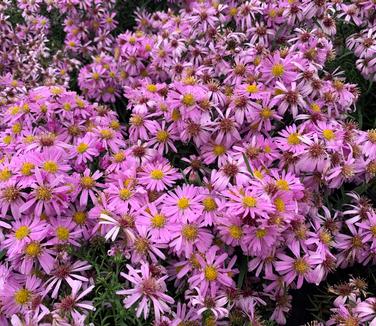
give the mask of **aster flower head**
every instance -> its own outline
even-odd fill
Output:
[[[148,263],[142,263],[140,269],[135,269],[131,266],[127,264],[128,274],[122,272],[121,275],[135,286],[131,289],[128,289],[117,291],[117,294],[126,296],[124,300],[124,304],[125,308],[129,308],[139,301],[136,314],[139,318],[142,314],[145,320],[148,316],[152,305],[154,314],[156,320],[159,320],[164,313],[168,313],[170,310],[169,304],[173,304],[174,302],[173,298],[165,294],[166,289],[165,280],[168,276],[154,277],[151,272],[150,267]]]

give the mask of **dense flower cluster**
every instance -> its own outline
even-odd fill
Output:
[[[7,263],[1,265],[0,281],[1,325],[6,325],[6,318],[14,320],[23,319],[22,323],[36,324],[50,313],[58,324],[81,325],[85,317],[86,311],[94,309],[90,302],[81,299],[94,288],[93,281],[86,273],[91,267],[87,262],[78,260],[72,261],[67,250],[69,246],[79,247],[83,240],[90,239],[96,229],[96,213],[88,214],[88,206],[92,201],[96,201],[96,195],[103,185],[97,181],[102,175],[100,170],[90,173],[100,156],[109,155],[109,149],[116,150],[122,141],[121,129],[115,113],[103,107],[89,104],[75,93],[58,86],[35,88],[19,101],[9,106],[4,107],[1,116],[4,127],[0,132],[2,156],[0,164],[1,241],[0,248],[6,251]],[[62,287],[71,289],[62,297],[61,291]],[[54,299],[53,305],[46,301],[48,297]]]
[[[356,2],[348,4],[343,4],[339,5],[340,11],[339,17],[346,22],[350,22],[356,25],[358,29],[358,32],[348,37],[346,41],[347,46],[355,55],[359,59],[355,62],[357,67],[364,77],[371,80],[375,80],[376,67],[376,27],[375,22],[376,17],[375,13],[376,5],[373,1],[364,1],[362,2]]]
[[[0,21],[0,30],[6,37],[0,49],[4,64],[0,68],[1,121],[0,130],[0,249],[4,251],[7,262],[0,265],[0,324],[84,325],[87,315],[95,306],[84,298],[92,292],[96,282],[89,263],[72,257],[69,253],[98,236],[102,237],[112,246],[108,255],[124,257],[128,262],[119,276],[125,287],[116,293],[124,299],[124,307],[159,325],[200,325],[203,321],[227,324],[240,320],[258,324],[263,308],[276,323],[284,325],[291,306],[291,289],[299,289],[306,283],[320,284],[332,271],[357,264],[367,265],[376,263],[376,213],[370,202],[357,194],[356,187],[371,180],[376,174],[376,130],[363,131],[348,118],[359,96],[357,86],[347,82],[340,71],[327,72],[324,65],[335,58],[336,21],[350,22],[368,31],[348,37],[347,45],[369,69],[358,68],[369,78],[373,78],[375,63],[373,16],[374,1],[363,1],[349,4],[326,1],[188,1],[177,11],[155,12],[137,11],[136,29],[115,37],[111,34],[116,26],[114,1],[18,1],[25,24],[15,29],[5,16]],[[348,317],[360,324],[374,319],[372,298],[366,299],[355,280],[349,295],[336,299],[329,325],[346,324]],[[50,66],[44,69],[42,63],[50,51],[46,46],[49,21],[39,14],[42,8],[64,14],[65,46],[52,56]],[[127,99],[121,114],[128,122],[122,126],[116,113],[108,108],[88,101],[115,103],[117,98]],[[73,66],[81,67],[77,81],[84,97],[66,89]],[[352,190],[343,198],[346,206],[333,208],[329,198],[345,185]],[[0,17],[9,6],[6,0],[0,7]],[[24,52],[24,45],[34,49],[33,56]]]

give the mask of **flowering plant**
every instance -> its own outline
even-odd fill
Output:
[[[145,8],[136,10],[134,30],[119,30],[121,16],[116,1],[35,0],[0,3],[0,29],[5,36],[0,52],[3,62],[0,68],[0,214],[0,325],[82,325],[90,323],[173,325],[264,325],[264,319],[276,324],[294,323],[294,296],[323,286],[325,280],[351,268],[375,265],[376,213],[372,203],[376,170],[376,135],[373,111],[363,118],[363,105],[372,94],[376,60],[374,23],[376,4],[372,1],[341,2],[335,1],[173,1],[160,5],[169,9],[148,12]],[[303,322],[311,320],[329,325],[359,325],[376,323],[375,299],[366,293],[358,278],[352,278],[345,293],[331,289],[338,296],[326,316],[305,316]],[[65,34],[58,49],[49,46],[49,39],[56,31],[56,21]],[[353,69],[362,82],[351,78],[344,63],[349,56],[359,57]],[[17,9],[23,23],[15,28],[8,13]]]

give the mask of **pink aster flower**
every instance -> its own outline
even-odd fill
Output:
[[[16,181],[11,180],[2,185],[2,189],[0,193],[0,201],[1,213],[4,217],[9,210],[15,218],[20,218],[20,208],[24,203],[24,201],[27,196],[27,194],[22,191],[22,187],[21,183],[17,183]]]
[[[136,224],[143,225],[141,226],[146,226],[150,234],[153,239],[158,240],[162,242],[168,242],[171,238],[171,229],[173,225],[171,218],[162,213],[160,208],[161,206],[154,203],[149,203],[146,207],[139,212],[140,214],[136,220]]]
[[[217,246],[213,246],[206,252],[205,257],[197,256],[197,258],[200,264],[202,269],[192,275],[189,279],[190,284],[194,287],[198,287],[200,289],[200,293],[204,296],[210,293],[210,296],[215,296],[219,288],[228,287],[234,287],[234,282],[228,275],[232,270],[225,268],[224,263],[228,257],[228,253],[223,253],[218,256],[216,255],[219,249]]]
[[[172,186],[179,177],[179,174],[176,169],[171,166],[168,162],[162,161],[161,162],[149,163],[145,164],[142,168],[142,172],[139,173],[139,183],[143,185],[148,189],[154,191],[154,190],[159,191],[166,190],[167,188]]]
[[[199,191],[201,189],[192,185],[183,185],[183,187],[179,187],[175,188],[173,194],[172,192],[165,196],[163,201],[162,212],[167,215],[171,217],[173,221],[182,222],[190,222],[195,221],[197,217],[201,214],[203,208],[201,203],[202,196]]]
[[[26,312],[35,296],[39,295],[43,291],[42,284],[42,280],[34,276],[30,276],[22,277],[21,275],[20,281],[23,283],[7,282],[5,285],[3,290],[1,294],[1,299],[4,310],[6,314],[10,316],[17,313],[22,312]]]
[[[268,214],[273,213],[274,209],[270,201],[269,197],[264,194],[260,194],[257,190],[252,187],[241,188],[237,187],[232,187],[226,192],[226,196],[231,200],[226,204],[229,210],[233,214],[240,215],[243,217],[250,215],[254,220],[256,217],[256,215],[261,217],[268,218]]]
[[[305,99],[308,94],[308,89],[299,86],[294,82],[290,83],[288,87],[283,84],[279,82],[276,82],[276,87],[280,90],[281,94],[274,96],[273,101],[272,99],[272,104],[278,106],[278,113],[283,116],[287,111],[293,115],[294,119],[298,114],[298,110],[303,108],[307,105]]]
[[[223,307],[229,302],[227,298],[224,294],[220,294],[216,296],[206,296],[200,292],[198,288],[193,289],[197,292],[197,295],[192,295],[190,300],[192,304],[197,310],[197,314],[200,315],[207,311],[211,312],[214,316],[216,320],[222,319],[228,316],[229,312],[228,308]]]
[[[29,195],[26,202],[20,207],[20,212],[22,213],[27,211],[33,208],[35,215],[39,217],[44,212],[47,214],[55,215],[55,214],[59,215],[62,213],[62,209],[68,206],[67,198],[67,194],[70,190],[69,186],[64,184],[64,176],[61,175],[56,177],[50,181],[45,180],[42,176],[39,169],[35,169],[35,177],[36,179],[34,183],[30,185],[32,191]]]
[[[196,222],[188,223],[181,223],[181,222],[173,226],[171,234],[172,241],[170,241],[169,246],[179,255],[183,254],[189,258],[196,248],[201,252],[205,252],[211,245],[213,240],[213,236],[211,232],[207,229],[203,227],[205,223],[202,222],[201,224]]]
[[[7,232],[5,240],[1,242],[1,249],[7,249],[10,256],[11,255],[21,253],[27,244],[33,241],[40,241],[45,238],[48,232],[47,224],[43,221],[39,220],[38,218],[34,218],[22,216],[22,219],[17,219],[11,223],[10,229],[11,230]]]
[[[124,304],[125,308],[129,309],[131,307],[139,300],[136,311],[137,318],[143,314],[145,320],[149,315],[150,306],[153,305],[154,316],[157,321],[161,318],[161,314],[170,312],[169,304],[173,304],[174,302],[173,298],[165,294],[166,288],[165,280],[168,276],[167,275],[157,278],[151,273],[149,263],[142,263],[139,271],[129,265],[125,265],[128,269],[128,274],[122,272],[121,275],[126,279],[133,284],[134,288],[117,291],[116,293],[120,295],[125,295]]]
[[[20,271],[20,272],[25,274],[30,273],[33,267],[40,265],[45,272],[49,273],[53,267],[54,259],[53,255],[56,253],[52,250],[46,247],[46,244],[38,241],[32,241],[24,246],[22,253],[10,258],[10,260]]]
[[[96,195],[99,193],[100,189],[105,186],[101,183],[97,181],[102,177],[103,173],[96,171],[93,173],[91,173],[90,169],[86,168],[82,175],[75,174],[71,177],[75,179],[79,177],[79,182],[74,190],[76,196],[79,195],[80,197],[79,204],[85,208],[88,202],[89,197],[94,204],[97,200]],[[75,196],[72,197],[75,198]]]
[[[282,58],[278,51],[273,54],[273,57],[268,57],[264,59],[262,63],[259,67],[262,74],[263,79],[268,83],[271,81],[282,81],[287,84],[289,84],[297,79],[297,75],[296,68],[297,64],[295,58],[290,55],[286,57]]]
[[[76,224],[75,224],[71,218],[64,218],[66,219],[58,218],[50,218],[49,221],[51,231],[50,232],[51,238],[45,243],[50,245],[65,244],[70,244],[79,247],[80,243],[78,242],[81,237],[81,230],[77,228]]]
[[[376,323],[376,313],[375,309],[376,303],[376,298],[368,298],[364,301],[356,304],[355,310],[361,319],[362,323],[369,322],[370,326]]]
[[[310,278],[312,267],[312,260],[311,256],[307,255],[302,257],[296,256],[294,258],[281,253],[278,253],[277,258],[281,260],[276,261],[275,266],[276,271],[282,275],[283,275],[283,278],[287,285],[291,284],[295,280],[297,280],[297,289],[301,288],[304,280],[310,282]]]
[[[72,290],[70,294],[65,296],[61,298],[59,302],[55,303],[54,308],[55,306],[55,311],[62,315],[69,315],[73,318],[82,311],[86,313],[86,311],[94,311],[95,309],[91,301],[79,301],[88,294],[96,287],[92,285],[86,288],[80,293],[79,292],[83,285],[83,282],[75,280],[70,283],[72,283],[71,288]]]
[[[51,298],[56,299],[58,295],[60,288],[64,281],[68,283],[71,287],[73,289],[75,285],[75,281],[88,282],[90,279],[80,274],[84,271],[91,269],[91,265],[84,261],[75,261],[73,264],[69,261],[63,261],[55,264],[53,269],[51,272],[51,276],[44,285],[46,286],[45,292],[46,294],[52,291]]]

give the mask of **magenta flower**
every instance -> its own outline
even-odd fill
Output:
[[[200,292],[203,296],[208,295],[213,296],[217,293],[219,289],[234,286],[234,281],[227,275],[231,273],[230,269],[225,268],[224,263],[228,256],[225,252],[218,256],[217,257],[217,253],[219,249],[217,246],[212,246],[206,253],[204,258],[200,256],[197,257],[202,269],[194,274],[189,278],[189,282],[195,287],[199,288]]]
[[[62,209],[67,207],[67,194],[70,189],[68,186],[63,184],[64,176],[56,176],[53,180],[49,181],[42,177],[39,169],[35,169],[35,182],[31,185],[32,191],[27,198],[26,202],[19,208],[21,213],[33,210],[36,216],[40,217],[42,213],[54,215],[55,214],[59,215],[62,213]]]
[[[310,282],[310,279],[312,267],[312,259],[308,254],[302,257],[296,256],[294,258],[281,253],[277,255],[278,261],[276,261],[275,266],[276,271],[282,275],[283,275],[283,279],[287,285],[291,284],[295,280],[297,281],[296,285],[298,289],[302,286],[304,280]]]
[[[150,306],[153,305],[154,316],[157,321],[161,318],[161,314],[170,312],[170,308],[167,304],[173,304],[174,302],[173,298],[165,294],[166,288],[165,280],[167,275],[157,278],[152,275],[148,263],[142,263],[139,270],[134,269],[131,265],[127,265],[129,272],[126,274],[122,272],[121,275],[134,285],[135,288],[117,291],[117,294],[126,296],[124,303],[125,308],[131,308],[136,302],[140,300],[137,309],[136,315],[139,317],[143,314],[145,320],[149,315]]]
[[[7,233],[6,238],[1,244],[1,248],[6,249],[10,255],[17,254],[21,253],[27,244],[33,241],[40,241],[44,239],[48,233],[48,228],[46,223],[37,218],[23,217],[22,218],[14,221],[10,226],[11,232]]]
[[[178,171],[168,163],[161,161],[163,162],[149,163],[143,166],[143,171],[139,173],[139,180],[140,184],[145,185],[146,189],[159,191],[166,190],[167,188],[172,186],[179,177]]]

